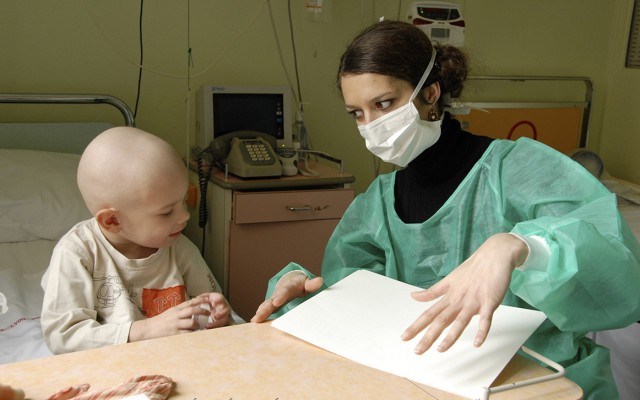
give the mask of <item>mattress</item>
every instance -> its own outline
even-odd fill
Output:
[[[55,241],[42,239],[28,242],[0,243],[0,291],[4,296],[4,305],[0,305],[0,312],[4,311],[0,316],[0,364],[33,359],[52,355],[45,345],[40,324],[40,315],[43,296],[43,291],[40,285],[40,281],[47,267]]]

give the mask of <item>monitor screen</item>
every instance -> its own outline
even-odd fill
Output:
[[[253,130],[267,133],[279,139],[284,139],[283,98],[282,94],[270,93],[212,93],[213,114],[213,130],[214,138],[227,133],[242,130]]]
[[[290,148],[292,144],[291,92],[289,88],[284,86],[255,87],[245,86],[204,86],[199,97],[202,104],[198,106],[198,113],[197,122],[198,128],[197,141],[199,146],[206,146],[212,139],[231,132],[245,130],[258,131],[274,136],[278,148]]]

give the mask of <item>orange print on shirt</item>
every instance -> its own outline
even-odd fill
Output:
[[[185,301],[186,300],[185,291],[185,285],[180,285],[174,287],[158,289],[143,288],[142,295],[142,311],[147,318],[153,317]]]

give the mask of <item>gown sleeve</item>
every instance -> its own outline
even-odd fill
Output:
[[[512,232],[524,236],[537,236],[544,239],[550,250],[549,263],[542,268],[528,268],[514,271],[510,289],[518,297],[545,314],[561,330],[580,332],[624,327],[640,318],[640,245],[619,212],[615,195],[610,192],[594,177],[574,161],[539,143],[529,140],[518,140],[511,151],[505,153],[499,167],[492,170],[492,190],[500,191],[502,200],[498,207],[501,214],[513,227]]]

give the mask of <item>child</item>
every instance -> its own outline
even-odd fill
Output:
[[[189,332],[200,328],[198,319],[210,320],[204,327],[208,329],[229,325],[233,321],[231,307],[219,290],[219,286],[193,243],[181,234],[189,218],[185,205],[188,180],[186,167],[176,152],[168,143],[149,133],[131,127],[116,127],[103,132],[88,145],[79,162],[77,177],[79,189],[93,218],[79,223],[63,236],[53,251],[51,262],[42,280],[45,293],[41,320],[45,341],[52,352],[56,354]]]

